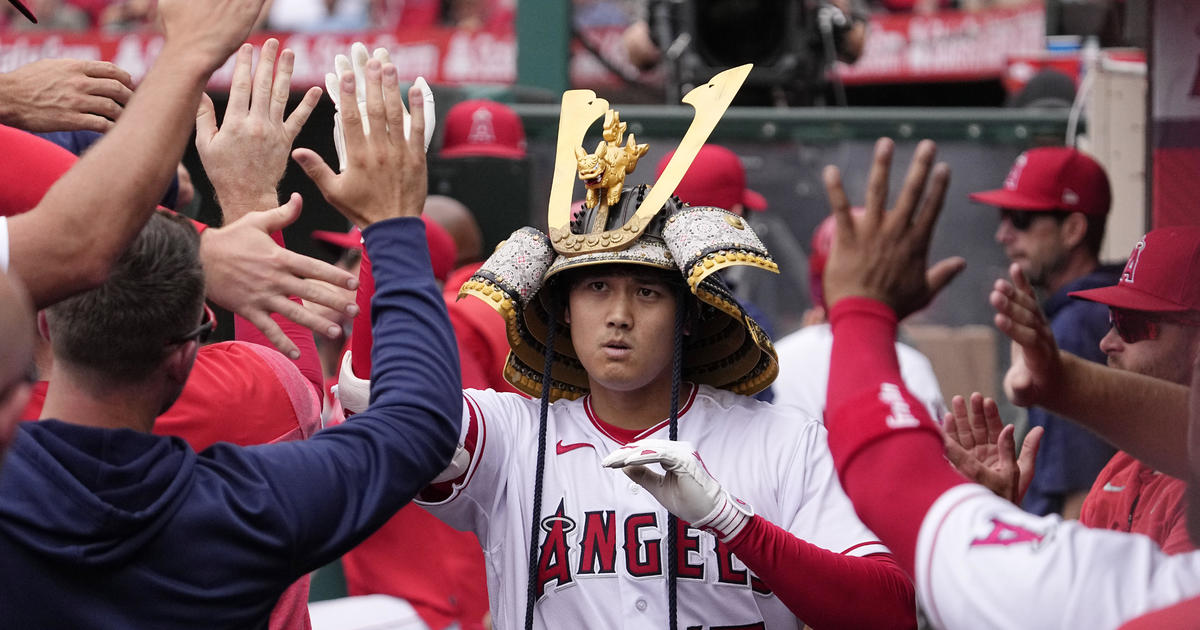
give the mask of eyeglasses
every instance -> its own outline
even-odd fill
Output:
[[[1111,325],[1121,339],[1126,343],[1132,344],[1140,341],[1157,339],[1160,332],[1159,324],[1165,322],[1174,323],[1191,327],[1200,327],[1200,320],[1172,315],[1168,313],[1151,313],[1143,311],[1110,307],[1109,312],[1109,320]]]
[[[1021,232],[1027,231],[1031,226],[1035,219],[1042,216],[1049,216],[1054,218],[1061,223],[1069,213],[1060,211],[1023,211],[1007,209],[1000,209],[1000,219],[1003,223],[1006,219],[1014,229]]]
[[[200,324],[196,328],[182,336],[172,339],[168,343],[168,345],[183,343],[196,339],[201,344],[206,342],[214,329],[216,324],[215,319],[215,315],[207,303],[204,303],[203,318]]]

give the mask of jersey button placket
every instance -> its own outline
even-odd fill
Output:
[[[638,598],[635,603],[635,607],[639,612],[643,612],[647,609],[648,605],[645,599]]]

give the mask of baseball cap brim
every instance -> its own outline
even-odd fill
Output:
[[[742,204],[747,208],[754,211],[764,211],[767,207],[767,203],[764,196],[757,192],[747,188],[743,192]]]
[[[525,151],[515,147],[500,145],[477,145],[466,144],[439,151],[439,157],[493,157],[517,159],[527,156]]]
[[[1070,292],[1069,297],[1105,304],[1110,307],[1132,310],[1152,312],[1182,312],[1191,310],[1190,308],[1165,299],[1136,290],[1124,285],[1120,285]]]
[[[338,232],[332,231],[318,230],[311,233],[311,238],[345,249],[350,249],[361,250],[362,246],[361,237],[355,233],[349,232]]]
[[[10,3],[21,13],[34,24],[38,23],[37,19],[30,9],[24,5],[20,0],[9,0]]]
[[[1055,200],[1035,197],[1008,190],[999,189],[969,194],[969,198],[973,201],[995,207],[1031,211],[1047,211],[1060,209],[1060,205]]]

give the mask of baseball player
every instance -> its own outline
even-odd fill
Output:
[[[622,145],[624,123],[608,109],[603,147],[590,155],[578,148],[589,125],[607,111],[607,103],[584,90],[565,93],[548,235],[529,227],[516,231],[463,286],[463,292],[483,298],[506,317],[511,349],[504,376],[533,399],[491,391],[465,390],[460,449],[449,471],[419,497],[426,508],[450,525],[476,533],[486,556],[491,610],[496,628],[558,628],[580,623],[596,628],[687,628],[916,627],[911,585],[873,534],[860,523],[836,481],[820,422],[797,417],[748,397],[771,382],[778,368],[770,341],[713,273],[734,263],[775,269],[760,241],[740,217],[719,208],[685,206],[668,196],[736,90],[724,73],[702,88],[720,102],[689,100],[698,110],[694,127],[654,187],[625,188],[613,206],[605,204],[611,190],[602,190],[576,220],[569,218],[577,158],[581,180],[590,185],[608,180],[595,172],[598,159],[633,170],[636,141]],[[664,467],[687,473],[682,482],[652,483],[639,457],[658,455]],[[356,383],[344,367],[339,391]]]
[[[936,628],[1112,628],[1168,606],[1180,606],[1137,621],[1128,627],[1193,628],[1200,590],[1200,553],[1165,556],[1148,537],[1090,529],[1054,516],[1034,517],[978,485],[970,484],[945,464],[940,431],[900,379],[894,348],[896,321],[924,304],[964,266],[962,259],[950,259],[924,269],[931,232],[944,200],[950,170],[943,164],[932,168],[935,147],[928,140],[919,145],[895,208],[883,213],[893,144],[885,139],[878,144],[868,186],[867,213],[853,218],[836,168],[830,167],[824,176],[839,229],[824,278],[834,334],[827,416],[830,449],[844,487],[862,518],[891,547],[901,565],[915,577],[918,595]]]

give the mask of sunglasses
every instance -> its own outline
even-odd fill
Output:
[[[201,345],[207,341],[215,327],[215,315],[206,302],[203,311],[203,318],[200,324],[196,328],[182,336],[173,339],[168,342],[168,345],[184,343],[196,339]]]
[[[1055,218],[1060,223],[1064,220],[1069,213],[1060,211],[1021,211],[1006,209],[1000,209],[1000,219],[1003,223],[1006,219],[1014,229],[1021,232],[1027,231],[1032,225],[1035,219],[1042,216],[1047,216]]]
[[[1109,312],[1109,320],[1111,325],[1121,339],[1126,343],[1132,344],[1140,341],[1157,339],[1160,333],[1160,324],[1166,322],[1192,327],[1200,327],[1200,320],[1176,316],[1166,313],[1155,313],[1110,307]]]

